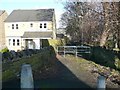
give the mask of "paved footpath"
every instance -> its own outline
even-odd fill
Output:
[[[73,60],[65,58],[59,55],[57,55],[58,60],[70,70],[76,77],[77,78],[81,81],[85,83],[87,85],[93,88],[95,88],[97,84],[97,77],[96,76],[91,74],[90,72],[86,71],[83,70],[80,65],[77,61],[78,60]]]
[[[81,63],[78,63],[77,59],[76,61],[74,57],[74,60],[70,58],[61,56],[59,55],[57,55],[57,59],[66,67],[72,72],[77,79],[83,82],[87,85],[91,87],[92,88],[96,88],[97,86],[97,79],[99,75],[96,73],[94,73],[94,74],[89,71],[90,70],[84,69],[83,70],[83,66],[86,67],[89,67],[88,64],[85,64],[83,65],[83,63],[79,64]],[[106,81],[106,87],[111,88],[118,88],[118,85],[116,85],[109,81]],[[87,63],[89,63],[88,61]]]

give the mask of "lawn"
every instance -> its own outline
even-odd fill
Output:
[[[55,55],[54,49],[47,49],[40,53],[36,54],[33,55],[29,57],[25,57],[18,60],[18,61],[3,63],[2,66],[3,66],[2,71],[2,77],[3,83],[6,82],[12,82],[12,80],[16,80],[20,81],[20,76],[21,68],[22,64],[30,64],[32,67],[33,76],[34,80],[42,79],[43,77],[43,79],[49,77],[54,77],[57,71],[58,70],[55,62],[57,62],[54,60],[58,60],[56,58],[56,53]],[[95,65],[100,64],[100,65],[112,68],[119,69],[120,64],[120,60],[119,59],[115,54],[115,53],[109,50],[103,49],[105,48],[97,47],[92,47],[91,52],[92,52],[90,56],[89,55],[89,59],[85,59],[85,60],[81,58],[81,60],[79,60],[83,65],[89,61],[93,61],[94,62],[90,62],[93,63]],[[85,65],[86,67],[86,64]],[[16,82],[15,83],[16,85]]]
[[[4,82],[14,79],[19,79],[20,77],[21,68],[22,64],[30,64],[32,68],[33,73],[34,72],[37,72],[39,70],[40,72],[40,69],[47,68],[51,67],[53,63],[54,62],[52,62],[49,60],[54,57],[52,56],[56,53],[53,53],[49,50],[47,50],[41,53],[35,54],[29,57],[25,57],[20,59],[17,61],[11,62],[11,61],[6,63],[2,63],[2,67],[3,65],[2,70],[2,81]]]

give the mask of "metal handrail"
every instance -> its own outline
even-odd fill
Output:
[[[91,48],[89,46],[85,46],[81,45],[83,46],[58,46],[57,49],[57,53],[64,53],[64,57],[66,53],[68,53],[75,54],[77,58],[77,56],[81,56],[77,54],[81,54],[84,53],[86,54],[90,54],[91,53],[90,50]]]

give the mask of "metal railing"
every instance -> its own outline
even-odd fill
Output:
[[[77,57],[78,56],[82,56],[80,55],[84,53],[85,54],[90,54],[91,52],[91,48],[89,46],[85,46],[81,45],[83,46],[58,46],[57,49],[57,53],[59,54],[63,54],[65,58],[66,53],[67,54],[73,54]]]

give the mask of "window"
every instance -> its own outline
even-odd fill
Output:
[[[21,45],[20,44],[20,42],[18,38],[17,40],[17,46]]]
[[[16,29],[18,29],[18,24],[16,24]]]
[[[15,46],[15,39],[13,39],[13,46]]]
[[[33,27],[33,24],[31,22],[30,27]]]
[[[44,28],[47,28],[47,26],[45,22],[44,24]]]
[[[14,29],[14,24],[12,24],[12,29]]]
[[[42,24],[40,24],[40,28],[42,28]]]
[[[11,39],[9,39],[9,46],[11,43]]]

